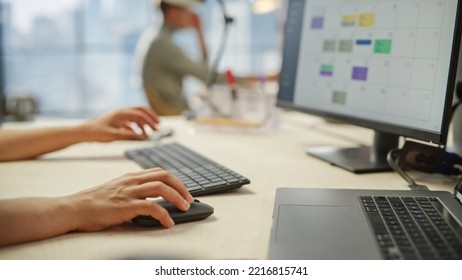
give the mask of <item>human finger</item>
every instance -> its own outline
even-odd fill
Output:
[[[189,202],[195,201],[189,192],[183,182],[174,176],[169,172],[165,170],[158,170],[137,176],[136,180],[140,185],[144,183],[156,181],[160,181],[173,188],[179,193]]]
[[[138,125],[136,124],[137,127],[136,127],[138,131],[137,132],[133,126],[136,125],[132,122],[127,121],[127,122],[123,124],[121,128],[129,129],[130,130],[135,132],[136,134],[143,135],[143,138],[146,139],[148,138],[147,134],[144,128],[145,127],[138,127]],[[141,133],[139,132],[141,129]]]
[[[162,182],[157,181],[155,182],[149,182],[137,187],[133,187],[128,190],[133,191],[135,196],[140,199],[161,197],[166,200],[172,203],[179,209],[185,211],[189,210],[190,203],[174,189]]]
[[[137,215],[151,216],[153,218],[159,221],[163,226],[168,228],[173,226],[175,224],[167,210],[163,207],[154,201],[146,200],[139,200],[133,204],[132,207],[133,207],[136,214]]]
[[[155,168],[145,169],[137,171],[133,171],[126,174],[125,176],[130,177],[138,176],[141,175],[146,174],[152,172],[164,170],[162,168],[156,167]]]
[[[133,129],[125,127],[120,127],[122,128],[117,128],[112,131],[114,132],[112,132],[115,138],[117,138],[117,140],[143,140],[147,139],[147,135],[144,133],[140,134],[134,131]]]
[[[144,132],[144,125],[149,125],[152,129],[156,129],[158,123],[146,114],[145,114],[141,111],[133,109],[128,109],[118,112],[118,113],[115,120],[119,126],[125,125],[126,122],[133,122],[137,124],[139,128],[143,130]]]
[[[138,115],[142,117],[146,124],[147,124],[153,129],[155,129],[158,124],[159,124],[160,120],[156,113],[153,111],[143,107],[131,107],[133,108],[129,108],[129,111]]]
[[[160,121],[160,119],[156,112],[148,108],[139,106],[140,107],[133,107],[133,109],[140,111],[141,111],[154,121],[155,123],[159,123]]]

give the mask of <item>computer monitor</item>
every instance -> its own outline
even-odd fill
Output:
[[[376,132],[372,147],[339,148],[335,147],[308,147],[308,153],[357,173],[390,170],[385,157],[391,148],[398,146],[400,136],[408,137],[443,145],[447,137],[459,50],[461,29],[459,0],[412,0],[390,1],[338,0],[289,0],[287,11],[284,38],[283,61],[280,76],[280,87],[278,97],[278,106],[325,117],[372,129]]]
[[[1,20],[3,17],[3,8],[1,2],[0,4],[0,126],[1,126],[4,120],[5,116],[5,107],[6,97],[5,90],[4,69],[4,54],[3,49],[4,51],[3,28],[3,21]]]

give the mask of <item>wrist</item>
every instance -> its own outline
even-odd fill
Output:
[[[77,194],[73,194],[68,196],[62,197],[60,199],[60,207],[69,219],[68,226],[69,231],[76,231],[81,230],[84,226],[85,222],[86,210],[85,205],[85,200],[82,200]]]
[[[75,231],[79,229],[79,225],[81,222],[81,212],[78,207],[78,204],[73,200],[71,196],[62,197],[56,198],[55,212],[57,216],[56,219],[57,221],[61,220],[61,224],[64,226],[63,231],[68,232]]]
[[[101,131],[95,130],[91,124],[90,126],[90,122],[88,122],[75,126],[71,128],[72,132],[75,136],[75,139],[78,139],[78,142],[97,142],[101,140],[104,136]]]

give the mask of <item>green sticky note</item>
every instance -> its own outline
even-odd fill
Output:
[[[390,39],[378,39],[380,40],[375,40],[374,45],[374,53],[383,54],[390,54],[391,52],[392,40]]]

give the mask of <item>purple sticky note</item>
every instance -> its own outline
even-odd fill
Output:
[[[329,70],[321,70],[320,73],[321,76],[331,76],[333,75],[333,71]]]
[[[352,75],[352,79],[354,80],[358,80],[365,81],[367,80],[368,68],[366,67],[361,67],[355,66],[357,67],[353,67]]]
[[[319,17],[319,16],[317,17],[313,17],[311,23],[311,28],[314,29],[322,29],[324,24],[324,17]]]

